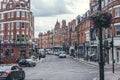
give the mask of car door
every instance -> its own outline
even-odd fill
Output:
[[[21,67],[17,67],[19,68],[19,79],[23,78],[24,72],[22,68]]]
[[[18,79],[19,77],[19,75],[17,66],[13,66],[11,69],[11,72],[15,79]]]

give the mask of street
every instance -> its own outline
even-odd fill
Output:
[[[92,79],[98,75],[98,70],[99,72],[98,68],[95,67],[87,64],[81,63],[76,60],[73,59],[69,57],[61,59],[62,58],[58,58],[58,56],[49,55],[48,54],[44,60],[42,60],[42,62],[37,63],[36,67],[24,68],[25,72],[26,72],[26,76],[25,80],[94,80]]]

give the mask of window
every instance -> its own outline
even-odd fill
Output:
[[[10,30],[10,23],[8,23],[8,30]]]
[[[1,13],[0,15],[0,20],[1,18]]]
[[[105,0],[105,7],[108,3],[108,0]]]
[[[20,36],[21,35],[17,34],[17,41],[20,41]]]
[[[10,18],[10,12],[6,14],[9,16],[6,17]]]
[[[102,9],[104,6],[104,1],[102,1]]]
[[[118,7],[116,8],[115,9],[115,17],[120,17],[120,8]]]
[[[24,35],[22,35],[22,41],[24,41]]]
[[[22,23],[22,28],[25,28],[25,23]]]
[[[0,35],[0,40],[3,41],[3,35]]]
[[[0,25],[0,31],[1,29],[1,23]]]
[[[25,12],[22,12],[22,17],[25,17]]]
[[[10,10],[12,8],[12,4],[10,4]]]
[[[4,13],[1,13],[0,15],[0,19],[4,19]]]
[[[26,22],[26,28],[30,27],[29,26],[28,22],[27,24]]]
[[[11,18],[15,17],[14,16],[14,12],[11,12]]]
[[[120,25],[116,25],[115,27],[116,31],[116,36],[120,36]]]
[[[16,22],[16,29],[20,29],[20,22]]]
[[[26,13],[26,17],[28,20],[28,13]]]
[[[7,8],[6,7],[6,4],[3,4],[3,9]]]
[[[29,39],[28,35],[26,35],[26,41],[30,40]]]
[[[14,25],[15,24],[11,23],[11,29],[14,29]]]
[[[17,11],[16,14],[17,17],[20,17],[20,11]]]
[[[0,30],[3,30],[3,24],[0,24]]]

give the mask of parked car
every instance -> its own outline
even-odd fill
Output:
[[[66,54],[65,53],[61,53],[60,55],[59,53],[59,58],[66,58]]]
[[[17,63],[21,66],[30,67],[35,67],[36,66],[36,62],[31,59],[22,59]]]
[[[45,52],[41,52],[40,54],[41,58],[45,58],[46,57],[46,53]]]
[[[5,65],[1,65],[0,68],[0,80],[24,80],[25,78],[25,72],[24,71],[19,65],[15,64],[9,64]]]

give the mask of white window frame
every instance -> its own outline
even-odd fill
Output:
[[[20,22],[16,22],[16,29],[20,29]]]
[[[14,16],[14,12],[11,12],[11,18],[15,17]]]
[[[22,17],[25,17],[25,13],[26,12],[22,11]]]
[[[12,21],[11,26],[11,30],[14,29],[14,23]]]
[[[115,18],[120,17],[120,7],[116,7],[118,8],[115,8]]]
[[[10,12],[8,12],[7,15],[8,18],[10,18]]]
[[[27,24],[24,22],[21,23],[21,27],[22,29],[25,29],[25,25]],[[24,25],[23,24],[24,24]],[[23,26],[24,26],[24,27]]]
[[[3,9],[6,9],[6,4],[3,4]]]
[[[10,4],[10,10],[12,8],[12,4]]]
[[[1,13],[1,19],[4,19],[4,13]]]
[[[3,36],[4,35],[0,34],[0,40],[3,41]]]
[[[3,25],[3,23],[1,23],[0,26],[0,30],[4,30]]]
[[[20,11],[17,11],[16,13],[16,17],[20,17]]]
[[[10,26],[11,28],[10,23],[6,24],[8,25],[8,30],[10,30]]]
[[[116,25],[115,24],[115,28],[116,36],[119,36],[120,36],[120,34],[118,35],[117,32],[119,31],[120,32],[120,30],[117,30],[116,27],[119,26],[120,29],[120,25]]]

